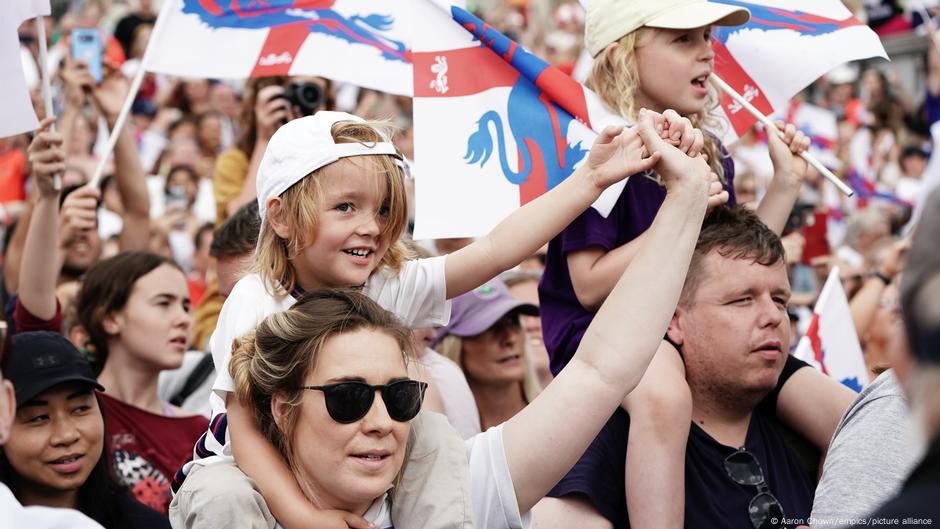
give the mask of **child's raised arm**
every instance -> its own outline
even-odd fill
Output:
[[[797,130],[795,126],[778,121],[777,126],[784,135],[783,140],[773,131],[768,131],[768,145],[774,168],[774,175],[766,193],[757,208],[757,215],[769,228],[779,235],[782,234],[791,211],[799,195],[800,187],[808,169],[807,163],[798,155],[808,149],[811,140],[802,132]]]
[[[677,303],[706,209],[710,187],[708,166],[703,158],[691,158],[660,139],[648,114],[640,113],[640,130],[648,150],[663,153],[657,169],[666,180],[667,196],[633,261],[594,318],[571,362],[533,402],[505,424],[503,434],[504,448],[520,510],[526,512],[571,468],[627,394],[638,384],[660,343]],[[534,437],[543,441],[532,445]]]
[[[651,169],[659,160],[658,153],[646,151],[635,127],[627,128],[609,126],[599,135],[592,147],[587,161],[558,186],[513,213],[493,229],[489,234],[446,258],[445,272],[447,285],[446,296],[450,299],[473,289],[502,272],[515,266],[534,253],[569,224],[598,198],[607,187],[631,175]],[[668,123],[661,114],[650,113],[649,118],[659,130],[673,130],[681,136],[680,141],[690,144],[696,140],[694,130],[684,117],[679,126]]]

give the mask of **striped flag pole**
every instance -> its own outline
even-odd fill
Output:
[[[770,118],[765,115],[717,75],[713,73],[710,77],[713,84],[731,97],[763,124],[768,131],[774,131],[782,138],[782,134]],[[853,196],[854,191],[814,157],[807,152],[799,154],[806,162],[816,169],[828,180],[840,190],[844,194],[849,197]]]

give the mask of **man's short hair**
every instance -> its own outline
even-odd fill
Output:
[[[253,200],[240,208],[215,231],[210,248],[210,255],[215,258],[240,256],[248,254],[254,251],[258,241],[261,223],[257,201]]]
[[[784,260],[785,252],[778,235],[765,225],[753,211],[743,206],[716,207],[705,218],[691,261],[679,304],[686,305],[691,301],[704,275],[702,260],[713,250],[717,251],[722,257],[734,259],[746,259],[765,266],[774,265]]]

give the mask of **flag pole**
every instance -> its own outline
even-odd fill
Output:
[[[938,39],[937,31],[937,27],[932,17],[924,6],[922,4],[919,8],[919,12],[925,25],[929,38],[938,53],[940,53],[940,39]]]
[[[37,15],[35,20],[39,45],[40,67],[40,75],[45,113],[45,117],[54,116],[52,101],[51,85],[48,70],[48,58],[47,43],[44,19],[44,15]],[[62,175],[57,173],[53,177],[53,189],[60,192],[62,185]],[[54,122],[51,126],[51,131],[55,130]]]
[[[768,131],[776,131],[781,138],[782,134],[777,128],[773,121],[764,114],[718,76],[713,73],[710,78],[713,83],[752,114],[757,119],[764,124]],[[849,197],[853,196],[854,191],[814,157],[806,152],[799,154],[806,162],[817,170],[844,194]]]
[[[114,149],[121,131],[126,121],[133,103],[142,83],[145,72],[143,61],[142,62],[132,81],[129,91],[120,111],[114,126],[111,131],[104,151],[101,155],[92,178],[88,184],[96,188],[99,184],[106,164],[110,156]]]
[[[88,184],[95,187],[99,185],[106,164],[116,145],[120,133],[126,122],[135,99],[145,75],[151,48],[150,43],[154,42],[164,24],[160,23],[165,19],[164,13],[169,10],[171,4],[175,4],[175,0],[166,0],[161,11],[156,20],[138,69],[131,83],[128,93],[120,111],[114,126],[111,131],[104,151],[101,155],[94,174]]]

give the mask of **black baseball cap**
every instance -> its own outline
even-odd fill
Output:
[[[14,385],[17,405],[22,405],[55,386],[65,383],[83,383],[102,392],[104,388],[96,381],[91,365],[71,343],[61,334],[45,331],[16,334],[12,337],[10,355],[5,375]]]
[[[919,222],[916,226],[901,283],[901,304],[910,350],[918,361],[940,364],[940,319],[937,315],[939,299],[929,299],[931,291],[936,292],[940,277],[940,246],[937,242],[937,235],[940,231],[940,189],[936,189],[926,199]]]

